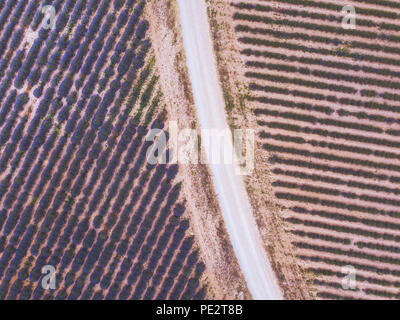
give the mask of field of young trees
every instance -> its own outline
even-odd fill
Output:
[[[181,184],[175,179],[179,169],[177,165],[149,165],[146,160],[146,152],[150,144],[145,138],[149,128],[162,128],[167,115],[163,105],[150,41],[146,35],[150,23],[143,17],[146,0],[32,0],[28,1],[9,0],[0,2],[0,292],[1,299],[203,299],[207,290],[199,281],[206,267],[201,261],[193,236],[188,235],[189,221],[185,216],[185,201],[180,194]],[[43,287],[44,266],[52,266],[55,271],[55,287]],[[46,28],[44,6],[52,6],[56,13],[53,27]]]
[[[351,1],[306,0],[256,1],[233,1],[235,28],[242,57],[246,66],[246,76],[251,92],[250,101],[257,119],[259,141],[268,154],[274,180],[273,184],[275,196],[287,212],[286,220],[290,226],[297,257],[313,278],[317,297],[333,299],[374,298],[400,299],[400,3],[394,0],[376,1],[367,0]],[[343,16],[342,9],[346,4],[354,6],[356,13],[356,24],[354,29],[342,27]]]

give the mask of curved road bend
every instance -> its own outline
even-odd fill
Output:
[[[254,299],[282,299],[282,294],[262,244],[261,238],[254,218],[242,177],[236,174],[237,164],[210,164],[214,185],[228,232],[235,252],[251,293]],[[215,129],[222,130],[228,128],[222,91],[218,79],[206,9],[205,0],[178,0],[182,31],[187,61],[196,107],[201,129]],[[210,154],[207,154],[209,160]]]

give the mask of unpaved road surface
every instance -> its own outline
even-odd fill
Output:
[[[273,271],[267,258],[255,221],[242,177],[237,174],[238,164],[234,162],[233,164],[210,164],[214,185],[232,244],[250,291],[254,299],[282,299],[282,294],[277,282]],[[223,130],[228,128],[222,91],[217,76],[217,70],[212,45],[210,30],[204,0],[178,0],[180,17],[187,62],[198,116],[201,130],[212,129]],[[225,143],[225,147],[232,148]],[[210,160],[210,153],[206,154]]]

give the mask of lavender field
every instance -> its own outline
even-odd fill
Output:
[[[192,235],[180,183],[176,177],[179,171],[178,164],[150,164],[146,161],[146,152],[151,143],[145,139],[149,129],[162,127],[168,116],[164,104],[150,39],[148,35],[149,23],[145,17],[146,1],[132,0],[31,0],[27,1],[7,0],[0,3],[0,299],[204,299],[208,291],[201,281],[205,267]],[[49,282],[47,269],[55,274]]]

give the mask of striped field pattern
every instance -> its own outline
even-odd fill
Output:
[[[252,93],[250,99],[258,124],[258,138],[269,155],[275,196],[288,212],[287,221],[291,227],[296,254],[304,266],[313,275],[317,298],[334,299],[372,298],[385,299],[400,299],[400,3],[394,0],[376,1],[368,0],[348,1],[308,0],[250,1],[233,1],[235,28],[242,57],[246,65],[246,77]],[[342,6],[350,4],[356,8],[356,29],[342,29]],[[351,290],[345,290],[342,285],[346,275],[345,266],[352,266],[356,273],[356,286]]]
[[[167,118],[150,41],[147,35],[149,23],[144,17],[146,0],[25,0],[7,0],[0,3],[0,299],[203,299],[207,291],[199,282],[205,268],[195,244],[194,238],[188,234],[189,221],[185,212],[185,201],[180,194],[181,185],[176,176],[179,169],[177,165],[149,165],[146,160],[146,152],[150,144],[145,138],[149,128],[162,128]],[[56,12],[54,28],[46,29],[42,23],[44,16],[41,9],[47,5],[53,6]],[[50,265],[55,269],[56,282],[54,288],[43,287],[44,274],[42,268]]]

